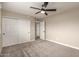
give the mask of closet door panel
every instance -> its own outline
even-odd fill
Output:
[[[17,40],[18,42],[17,37],[17,33],[16,28],[17,30],[16,24],[16,22],[17,24],[16,19],[3,18],[2,24],[2,28],[3,32],[2,30],[3,34],[3,46],[8,46],[12,45],[17,44]]]
[[[30,32],[29,33],[30,28],[30,25],[29,20],[24,19],[20,19],[19,21],[18,19],[18,25],[17,23],[18,27],[17,25],[18,29],[18,34],[19,38],[18,36],[19,42],[20,43],[22,43],[30,41],[29,40],[29,36]]]

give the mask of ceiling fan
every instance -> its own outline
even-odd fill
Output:
[[[31,8],[39,10],[39,11],[34,14],[42,13],[46,15],[48,15],[47,11],[56,11],[56,9],[46,9],[46,8],[48,4],[48,2],[44,2],[44,4],[43,4],[41,9],[39,8],[33,7],[29,7]]]

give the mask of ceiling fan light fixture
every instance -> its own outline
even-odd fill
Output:
[[[46,11],[42,11],[40,12],[44,14],[45,12]]]
[[[47,16],[48,15],[47,11],[56,11],[56,9],[48,9],[46,8],[48,4],[48,2],[44,2],[44,4],[42,4],[42,8],[32,7],[29,8],[40,10],[34,14],[36,14],[41,13]]]

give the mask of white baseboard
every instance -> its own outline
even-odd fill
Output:
[[[68,44],[61,43],[56,41],[45,39],[51,42],[53,42],[59,44],[72,48],[79,50],[79,47],[72,46]]]

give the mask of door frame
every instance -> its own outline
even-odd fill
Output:
[[[43,30],[44,34],[44,39],[42,40],[46,40],[46,21],[45,20],[41,20],[41,22],[44,22],[44,32]]]
[[[39,20],[35,20],[35,40],[37,40],[37,21]],[[40,21],[39,23],[39,34],[40,36]],[[39,38],[40,38],[41,37],[39,37]]]
[[[45,28],[44,35],[44,39],[42,40],[46,40],[46,21],[45,20],[41,20],[40,18],[40,22],[45,21],[44,22],[44,30]],[[35,20],[35,40],[38,38],[36,38],[37,34],[36,32],[37,32],[36,28],[37,26],[36,21],[38,20]],[[39,36],[40,34],[40,23],[39,24]]]

